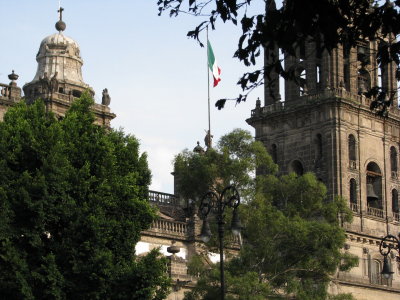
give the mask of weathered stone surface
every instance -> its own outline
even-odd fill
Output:
[[[379,239],[389,233],[397,235],[399,223],[398,208],[393,207],[392,194],[394,190],[399,191],[398,166],[400,113],[397,107],[397,94],[387,119],[380,118],[369,110],[370,99],[358,94],[360,83],[372,86],[378,83],[378,64],[371,53],[370,64],[366,66],[369,73],[368,82],[360,77],[361,64],[357,59],[357,49],[351,49],[347,55],[341,47],[329,54],[324,52],[321,58],[315,57],[315,46],[311,42],[306,48],[309,54],[302,59],[288,56],[285,67],[305,66],[308,89],[307,95],[301,93],[301,87],[292,82],[285,83],[285,104],[267,102],[265,107],[256,107],[247,122],[255,128],[255,137],[264,143],[268,150],[274,149],[277,162],[283,174],[292,171],[315,172],[318,178],[326,184],[331,198],[338,194],[347,198],[355,215],[353,223],[344,225],[348,233],[347,250],[343,250],[357,255],[360,259],[360,265],[349,272],[339,272],[332,281],[331,292],[351,292],[358,299],[400,299],[400,270],[398,265],[393,259],[392,264],[395,273],[389,282],[382,279],[380,273],[383,259],[379,252]],[[395,92],[397,85],[394,75],[395,70],[394,66],[385,66],[387,71],[381,81],[384,89]],[[379,209],[372,208],[367,199],[367,178],[374,181],[374,188],[379,197],[378,201]],[[350,180],[355,180],[355,199],[350,203]],[[349,136],[354,136],[355,143],[354,151],[349,148]],[[391,148],[395,150],[395,171],[391,157]],[[375,49],[377,44],[371,43],[368,47]],[[266,88],[266,97],[270,90]],[[317,70],[321,76],[316,76]]]

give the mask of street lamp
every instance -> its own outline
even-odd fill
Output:
[[[389,235],[385,236],[381,241],[379,248],[380,253],[384,256],[384,260],[382,269],[381,273],[382,275],[385,279],[389,279],[394,272],[392,271],[388,261],[387,257],[391,252],[392,250],[396,250],[399,254],[400,255],[400,240],[394,236],[389,234]],[[397,261],[400,262],[400,256],[398,256],[397,257]],[[399,233],[399,237],[400,239],[400,235]]]
[[[209,241],[212,235],[207,217],[211,210],[216,214],[218,227],[218,233],[220,257],[220,284],[221,300],[225,299],[224,269],[224,262],[223,251],[224,245],[223,243],[225,218],[224,211],[226,207],[233,208],[233,212],[231,226],[232,233],[235,235],[240,235],[241,225],[238,213],[238,207],[240,203],[240,196],[237,190],[234,186],[230,185],[225,188],[219,195],[216,192],[210,191],[205,194],[201,200],[199,208],[199,214],[203,220],[203,223],[200,236],[199,236],[205,243]]]

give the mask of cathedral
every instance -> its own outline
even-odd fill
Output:
[[[399,230],[399,215],[398,192],[399,187],[398,162],[400,119],[397,96],[397,81],[395,77],[396,65],[390,64],[379,67],[375,55],[378,46],[376,42],[360,43],[354,48],[340,46],[330,53],[318,51],[316,42],[311,41],[301,46],[296,56],[285,55],[284,64],[285,70],[295,69],[300,78],[299,82],[286,81],[283,88],[285,93],[284,101],[281,100],[279,76],[275,73],[265,78],[265,97],[263,105],[259,99],[247,122],[255,129],[255,138],[263,143],[274,160],[279,166],[281,173],[296,172],[299,176],[306,172],[312,172],[327,186],[329,197],[341,196],[348,200],[348,204],[354,216],[352,224],[344,224],[347,240],[343,251],[356,255],[359,259],[359,265],[348,272],[338,272],[332,280],[331,293],[352,293],[356,299],[400,299],[400,268],[394,254],[389,258],[393,274],[389,280],[382,277],[383,257],[379,251],[380,240],[389,233],[397,237]],[[376,85],[395,97],[387,117],[380,117],[370,110],[371,100],[363,94]],[[279,57],[279,49],[265,50],[265,64],[271,62],[274,57]]]
[[[278,74],[272,74],[266,79],[264,103],[258,100],[247,121],[255,130],[255,137],[264,144],[279,167],[282,174],[292,172],[300,175],[306,172],[313,172],[327,186],[329,197],[341,196],[347,199],[354,216],[352,224],[342,224],[346,230],[347,240],[343,251],[359,256],[359,265],[348,272],[337,272],[330,286],[330,293],[352,293],[357,300],[390,299],[400,299],[400,268],[394,256],[389,257],[394,274],[389,280],[382,277],[383,256],[379,253],[380,239],[388,234],[397,235],[400,221],[398,198],[399,179],[398,156],[400,137],[400,112],[398,108],[397,94],[387,117],[380,117],[370,110],[371,99],[364,97],[363,92],[374,86],[380,85],[385,91],[397,91],[397,82],[395,76],[396,66],[389,64],[379,69],[374,54],[377,46],[375,42],[361,43],[353,48],[338,47],[331,53],[316,51],[316,43],[310,42],[300,49],[297,56],[286,56],[285,69],[296,68],[301,78],[300,84],[288,80],[281,88]],[[0,84],[0,121],[8,108],[21,100],[23,88],[25,101],[30,102],[38,98],[44,99],[48,110],[61,119],[73,101],[85,91],[94,96],[94,90],[84,82],[81,69],[83,63],[78,43],[63,34],[66,26],[62,19],[62,9],[60,9],[60,19],[56,24],[57,33],[44,38],[40,44],[36,58],[38,65],[35,77],[21,89],[17,84],[18,76],[14,71],[9,75],[10,84]],[[151,191],[149,195],[149,202],[159,207],[159,217],[150,229],[144,232],[137,253],[143,253],[157,246],[169,256],[169,273],[173,282],[173,288],[168,299],[183,299],[183,292],[193,287],[196,279],[187,274],[187,263],[191,256],[201,250],[202,244],[199,238],[201,224],[197,216],[189,212],[185,204],[175,195]],[[115,116],[109,108],[110,100],[107,89],[103,89],[102,103],[93,106],[97,124],[108,127]],[[279,56],[279,49],[264,53],[267,65],[272,55]],[[284,102],[279,94],[283,87],[285,92]]]

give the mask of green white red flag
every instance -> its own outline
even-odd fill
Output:
[[[214,82],[213,86],[216,87],[221,80],[220,76],[221,72],[221,70],[218,66],[214,55],[213,50],[209,41],[207,39],[207,47],[208,61],[208,65],[213,75]]]

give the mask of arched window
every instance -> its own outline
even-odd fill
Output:
[[[372,284],[379,285],[392,286],[392,280],[391,278],[387,279],[384,278],[381,274],[383,262],[378,259],[371,259],[373,258],[369,259],[369,268],[370,272],[369,273],[370,279],[370,283]],[[392,270],[392,263],[390,257],[387,257],[390,270]]]
[[[320,64],[317,64],[316,67],[317,82],[317,86],[318,90],[320,88],[321,80],[321,68]]]
[[[378,285],[382,284],[381,277],[381,264],[379,260],[374,259],[374,260],[371,261],[370,278],[370,283],[373,284],[378,284]]]
[[[298,82],[298,83],[300,87],[300,96],[307,95],[308,92],[307,87],[306,80],[307,76],[306,73],[306,69],[302,67],[299,67],[297,70],[299,75]]]
[[[318,133],[316,136],[315,142],[316,160],[320,160],[322,158],[323,154],[323,150],[322,135]]]
[[[300,161],[296,160],[295,160],[290,164],[289,168],[289,172],[293,172],[300,176],[303,175],[304,171],[303,167]]]
[[[351,211],[357,212],[359,211],[357,201],[357,190],[356,181],[353,177],[350,181],[350,196],[349,194],[350,202],[350,208],[353,210]]]
[[[398,191],[395,189],[393,189],[392,192],[392,208],[393,216],[396,221],[400,221],[399,214],[399,208],[398,195]]]
[[[350,134],[348,138],[348,147],[349,163],[349,167],[353,169],[356,169],[357,164],[356,163],[356,140],[354,136],[354,135]]]
[[[391,174],[392,178],[397,178],[397,152],[396,148],[392,146],[390,149],[390,156],[391,170]]]
[[[349,91],[350,89],[350,48],[348,44],[349,43],[344,43],[343,46],[343,84],[345,89]]]
[[[277,158],[278,160],[277,153],[277,146],[276,144],[272,144],[271,147],[271,155],[274,162],[275,163],[277,163]]]
[[[378,165],[374,162],[370,162],[367,166],[366,174],[367,173],[366,179],[367,185],[366,183],[367,199],[367,211],[369,215],[380,218],[384,217],[383,211],[382,194],[382,174],[380,169]]]
[[[371,86],[371,77],[368,71],[363,67],[359,70],[358,75],[358,93],[361,94],[365,93],[370,90]]]

